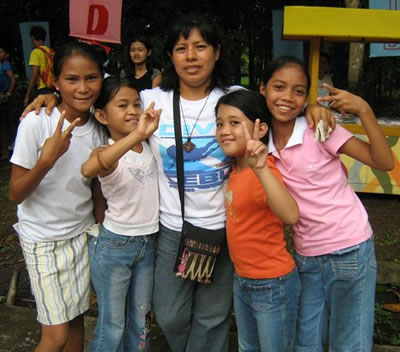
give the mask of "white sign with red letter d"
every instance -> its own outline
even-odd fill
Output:
[[[121,33],[121,22],[122,0],[70,0],[70,36],[113,43],[121,43],[120,37]]]

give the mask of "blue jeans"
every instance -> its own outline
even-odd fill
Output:
[[[302,284],[302,292],[300,298],[299,314],[295,348],[296,352],[322,352],[324,343],[327,338],[330,352],[370,352],[372,348],[375,298],[375,291],[377,268],[375,253],[374,238],[372,237],[366,241],[351,247],[325,255],[311,257],[307,257],[296,254],[295,258]]]
[[[126,236],[113,233],[102,227],[98,238],[92,238],[89,242],[89,251],[92,282],[97,295],[98,307],[98,319],[91,346],[91,351],[102,351],[106,352],[123,351],[148,351],[151,313],[151,302],[153,287],[154,264],[155,256],[155,240],[156,234],[141,236]]]
[[[180,233],[160,225],[156,261],[153,302],[156,318],[173,352],[227,352],[229,332],[232,308],[232,295],[233,267],[229,257],[226,244],[223,248],[217,259],[214,275],[214,281],[210,284],[203,284],[177,278],[173,271],[180,237]]]
[[[301,288],[300,279],[296,269],[284,276],[273,279],[251,279],[245,278],[235,275],[234,284],[234,305],[238,330],[239,352],[258,352],[262,351],[275,352],[293,352],[299,299]]]

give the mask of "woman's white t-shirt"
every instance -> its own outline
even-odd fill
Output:
[[[191,134],[191,140],[196,146],[190,153],[184,152],[185,214],[185,219],[195,225],[210,229],[217,229],[225,226],[225,213],[223,189],[223,185],[231,169],[231,160],[223,152],[216,140],[216,124],[215,107],[219,98],[226,93],[220,89],[215,88],[211,92],[209,97],[196,101],[189,101],[181,98],[181,122],[183,143],[186,142],[187,136]],[[145,109],[154,100],[156,109],[163,108],[158,129],[150,138],[150,145],[157,162],[158,170],[160,197],[160,220],[163,225],[173,230],[180,231],[182,226],[181,210],[177,182],[176,155],[173,110],[173,91],[164,91],[159,88],[141,91],[141,100]],[[240,87],[231,87],[229,91],[242,88]]]

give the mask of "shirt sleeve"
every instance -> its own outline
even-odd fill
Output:
[[[44,142],[42,137],[41,128],[41,122],[42,116],[36,116],[34,112],[32,112],[20,122],[16,138],[13,154],[10,161],[14,164],[27,169],[32,169],[36,164],[39,158],[41,149]]]
[[[155,94],[155,90],[156,88],[152,89],[146,89],[142,90],[139,94],[143,109],[147,108],[153,100],[156,101],[156,109],[160,107],[157,107],[157,104],[160,104],[160,102],[157,98]]]
[[[35,49],[31,52],[29,62],[29,66],[39,66],[40,68],[40,55],[41,53],[39,49]]]
[[[349,139],[353,137],[352,133],[351,133],[339,124],[336,124],[336,126],[334,130],[329,137],[325,142],[323,142],[324,149],[333,155],[337,156],[341,153],[338,152],[342,145],[346,143]]]

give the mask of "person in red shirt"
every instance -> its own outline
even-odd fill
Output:
[[[230,255],[235,268],[234,289],[234,305],[238,330],[239,349],[245,351],[263,351],[280,352],[293,351],[299,297],[301,286],[294,260],[287,250],[284,236],[283,223],[295,224],[299,217],[299,210],[296,202],[285,189],[280,173],[275,166],[273,157],[268,157],[267,140],[268,125],[271,121],[271,116],[266,106],[264,97],[255,91],[239,90],[221,97],[216,105],[217,125],[216,139],[225,154],[235,159],[235,166],[228,180],[225,191],[225,201],[227,212],[227,236]]]

